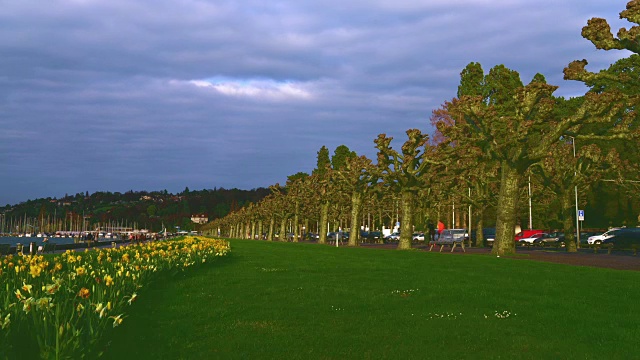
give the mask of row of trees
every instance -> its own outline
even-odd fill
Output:
[[[280,238],[286,233],[288,224],[296,241],[302,229],[309,230],[315,221],[320,243],[326,242],[327,226],[352,228],[349,245],[356,246],[359,242],[359,226],[370,224],[371,217],[380,224],[388,224],[402,218],[401,236],[398,249],[410,249],[415,219],[438,219],[456,205],[474,209],[475,228],[481,229],[488,213],[493,213],[497,233],[493,252],[501,255],[515,252],[514,232],[527,185],[532,183],[551,214],[554,208],[560,209],[558,218],[565,233],[568,251],[576,251],[575,232],[575,193],[587,194],[602,181],[616,182],[619,191],[633,191],[637,178],[639,119],[637,108],[640,97],[640,27],[622,28],[614,38],[605,19],[594,18],[583,28],[582,35],[600,49],[628,49],[634,54],[597,73],[586,71],[587,60],[574,61],[564,69],[565,79],[583,82],[590,89],[584,96],[568,99],[552,95],[558,87],[548,84],[540,73],[525,85],[517,72],[502,65],[494,66],[486,74],[479,63],[471,63],[462,71],[456,98],[446,102],[434,112],[431,121],[437,130],[432,139],[417,129],[407,130],[407,139],[398,151],[391,147],[392,138],[382,134],[374,141],[377,152],[377,164],[364,156],[358,156],[345,147],[338,147],[331,159],[325,146],[318,153],[317,167],[311,175],[301,174],[290,176],[285,186],[272,185],[270,195],[258,203],[254,203],[210,224],[208,228],[228,236],[256,238],[256,234],[264,234],[272,241],[278,223]],[[636,24],[640,23],[640,1],[633,0],[619,16]],[[479,230],[476,242],[481,245],[482,236]]]

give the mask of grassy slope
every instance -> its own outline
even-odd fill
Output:
[[[332,247],[317,245],[233,240],[231,256],[142,290],[138,301],[121,327],[116,329],[107,359],[205,359],[214,358],[307,359],[456,358],[460,359],[499,358],[629,359],[636,355],[640,330],[640,273],[542,263],[482,256]],[[494,315],[505,311],[511,315],[503,320]]]

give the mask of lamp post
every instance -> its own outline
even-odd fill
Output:
[[[528,178],[528,182],[529,208],[529,230],[531,230],[533,229],[532,222],[532,196],[531,185],[531,181],[530,174]]]
[[[574,187],[575,197],[575,206],[576,228],[576,244],[577,248],[580,248],[580,244],[579,217],[578,200],[577,183]],[[575,137],[571,136],[570,137],[572,138],[572,143],[574,160],[576,158]],[[577,177],[577,172],[574,168],[574,177]]]

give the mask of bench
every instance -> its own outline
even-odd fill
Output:
[[[440,245],[439,253],[440,252],[442,252],[443,247],[449,245],[447,246],[451,246],[451,251],[452,253],[458,244],[462,248],[463,252],[466,252],[464,242],[462,239],[458,241],[457,240],[453,241],[446,239],[443,241],[438,241],[440,240],[433,241],[429,241],[429,245],[430,245],[429,251],[433,251],[432,250],[435,245]]]

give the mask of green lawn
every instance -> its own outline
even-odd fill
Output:
[[[109,359],[456,359],[640,359],[640,272],[622,271],[497,258],[489,255],[465,255],[358,248],[336,248],[322,245],[232,240],[230,255],[140,290],[139,298],[120,327],[116,328],[105,356]]]

